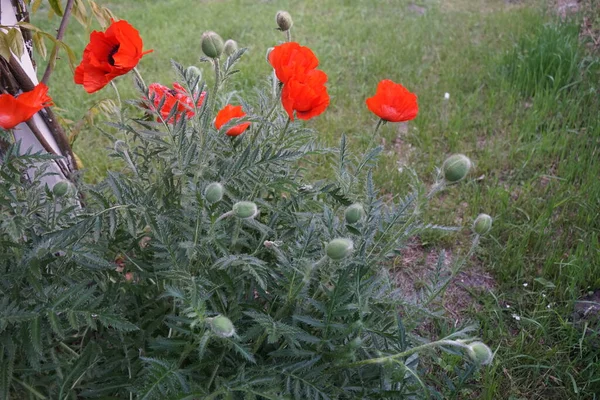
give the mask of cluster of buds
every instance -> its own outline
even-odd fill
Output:
[[[238,49],[238,45],[234,40],[230,39],[224,42],[222,38],[216,32],[212,31],[207,31],[202,34],[201,39],[201,48],[203,53],[208,57],[214,59],[219,59],[223,53],[228,57],[235,53]]]

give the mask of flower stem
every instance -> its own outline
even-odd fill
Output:
[[[114,81],[112,80],[111,79],[110,83],[114,90],[116,94],[118,102],[119,108],[119,114],[122,107],[122,104],[120,95],[117,87]]]
[[[214,107],[216,104],[216,98],[220,83],[220,62],[218,58],[213,59],[214,63],[215,77],[215,81],[212,96],[212,108],[214,111]]]
[[[368,146],[367,145],[367,149],[368,149],[372,146],[376,136],[380,128],[386,121],[380,118],[375,128]]]
[[[364,360],[352,363],[346,366],[349,367],[354,367],[372,364],[382,363],[386,361],[406,357],[410,355],[418,352],[425,349],[435,347],[444,346],[444,345],[460,347],[467,348],[468,346],[460,341],[454,340],[443,339],[437,341],[424,344],[407,350],[403,352],[388,356]]]
[[[292,40],[291,32],[291,28],[286,31],[286,36],[287,42],[291,42]]]

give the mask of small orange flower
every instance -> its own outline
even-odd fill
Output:
[[[92,93],[101,89],[116,77],[125,74],[134,68],[145,54],[152,52],[152,50],[142,51],[143,43],[138,31],[125,20],[112,21],[106,32],[93,31],[90,36],[90,41],[84,51],[82,61],[75,71],[74,80],[76,84],[82,84],[88,93]]]
[[[365,101],[369,109],[383,120],[391,122],[403,122],[411,120],[417,117],[418,111],[417,96],[409,91],[401,84],[397,84],[390,80],[382,80],[378,85],[375,96],[369,98]]]
[[[215,121],[215,126],[218,131],[219,129],[233,119],[238,118],[246,116],[246,113],[242,110],[242,106],[233,106],[229,104],[222,109],[217,113]],[[226,135],[231,136],[237,136],[244,132],[250,125],[250,122],[245,122],[232,127],[227,130]]]
[[[307,47],[301,46],[295,42],[288,42],[274,47],[268,57],[270,63],[275,70],[276,75],[279,80],[285,84],[291,79],[298,76],[303,75],[307,72],[314,69],[318,66],[318,60],[312,51]]]
[[[295,77],[290,80],[283,86],[282,93],[282,104],[290,119],[294,120],[294,111],[296,111],[296,116],[300,119],[307,120],[321,114],[326,109],[329,104],[330,100],[325,84],[327,80],[327,76],[323,71],[317,70],[311,70],[304,75]]]
[[[149,100],[153,98],[153,110],[160,113],[161,118],[166,121],[175,106],[177,110],[174,114],[166,123],[174,123],[184,112],[189,119],[195,115],[194,106],[192,98],[186,93],[184,88],[178,83],[173,83],[173,90],[167,87],[158,83],[149,84],[148,90]],[[203,91],[197,103],[197,107],[201,107],[206,95]],[[162,102],[162,108],[158,109]],[[156,119],[160,122],[160,118]]]
[[[52,99],[47,95],[48,87],[43,83],[39,83],[33,90],[21,94],[16,97],[9,94],[0,94],[0,127],[7,129],[12,129],[20,123],[27,121],[35,114],[45,107],[52,105]]]

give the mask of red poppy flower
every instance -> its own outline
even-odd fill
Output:
[[[16,98],[9,94],[0,94],[0,127],[7,129],[11,129],[20,123],[29,120],[35,114],[45,107],[52,105],[52,99],[47,95],[48,87],[43,83],[39,83],[33,90],[21,94]]]
[[[166,120],[171,113],[174,107],[176,107],[176,112],[166,123],[174,123],[184,112],[189,119],[195,115],[194,106],[192,98],[186,93],[184,88],[179,83],[173,83],[173,90],[167,87],[158,83],[152,83],[148,88],[149,99],[153,99],[154,111],[159,112],[162,120]],[[205,98],[206,93],[203,91],[196,105],[200,108]],[[162,102],[162,108],[158,109]],[[160,123],[161,119],[157,118]]]
[[[217,130],[219,130],[232,119],[246,116],[246,113],[242,110],[242,106],[233,106],[229,104],[222,109],[217,113],[215,121],[215,126]],[[227,130],[226,135],[231,136],[237,136],[244,132],[250,125],[250,122],[245,122],[232,127]]]
[[[74,79],[76,84],[82,84],[88,93],[92,93],[101,89],[116,77],[127,73],[137,65],[142,56],[153,50],[142,51],[143,43],[138,31],[125,20],[112,21],[106,32],[93,31],[90,36],[90,41],[84,51],[82,61],[75,71]]]
[[[329,104],[330,100],[325,84],[327,80],[327,76],[323,71],[317,70],[312,70],[301,76],[296,77],[284,84],[282,91],[282,104],[290,119],[294,120],[294,111],[296,111],[296,116],[301,119],[306,120],[319,115],[326,109]]]
[[[274,47],[268,56],[268,60],[275,70],[276,75],[279,80],[285,84],[291,79],[298,76],[303,75],[307,72],[314,69],[318,66],[318,60],[312,51],[307,47],[301,46],[295,42],[288,42]]]
[[[411,120],[417,116],[418,112],[417,96],[409,91],[401,84],[397,84],[390,80],[382,80],[378,85],[375,96],[369,98],[365,101],[369,109],[383,120],[391,122],[403,122]]]

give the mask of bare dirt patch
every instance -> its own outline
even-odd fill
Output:
[[[403,296],[408,302],[419,304],[422,300],[423,291],[434,281],[443,281],[451,275],[451,266],[457,261],[455,255],[450,251],[424,247],[419,239],[413,239],[402,251],[402,255],[395,260],[393,269],[391,273],[396,285],[400,289]],[[462,321],[468,318],[468,312],[480,309],[475,299],[480,293],[492,291],[497,287],[494,278],[478,264],[474,263],[465,267],[461,272],[457,274],[437,301],[440,306],[444,309],[449,317],[457,321]],[[443,255],[443,267],[440,271],[437,266],[441,251]]]

